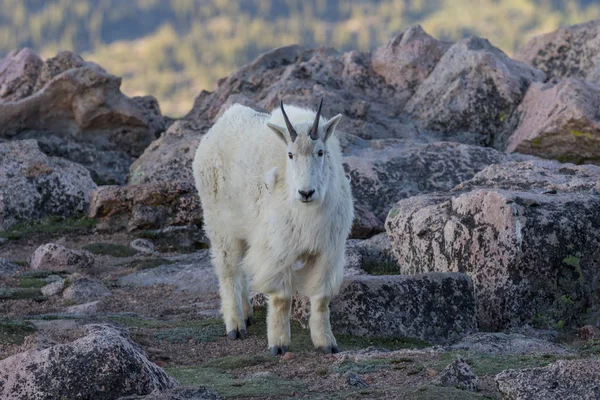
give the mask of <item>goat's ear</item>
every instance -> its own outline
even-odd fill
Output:
[[[278,137],[282,139],[287,145],[291,139],[286,129],[278,125],[268,122],[267,121],[267,126],[274,132],[276,133]]]
[[[324,124],[323,129],[324,129],[323,142],[327,141],[330,136],[331,136],[342,117],[342,114],[338,114],[330,119]]]

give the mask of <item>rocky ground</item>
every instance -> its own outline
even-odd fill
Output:
[[[218,83],[216,91],[199,93],[192,111],[179,121],[165,118],[153,97],[128,98],[119,91],[120,78],[68,51],[44,61],[29,49],[14,50],[0,64],[0,397],[10,399],[188,399],[245,398],[576,399],[600,398],[600,165],[598,58],[593,44],[600,35],[600,21],[559,30],[532,40],[512,59],[483,38],[468,38],[455,43],[440,42],[414,26],[371,53],[285,47],[271,51]],[[313,352],[307,327],[307,299],[294,298],[292,352],[278,358],[266,354],[264,295],[253,295],[257,321],[243,341],[227,341],[220,318],[217,282],[210,265],[207,241],[202,232],[202,208],[191,180],[191,158],[203,134],[230,104],[241,103],[259,110],[271,110],[280,100],[313,107],[322,95],[325,115],[345,114],[340,129],[346,173],[351,180],[357,217],[347,246],[345,278],[341,291],[331,304],[332,325],[342,352],[326,356]]]

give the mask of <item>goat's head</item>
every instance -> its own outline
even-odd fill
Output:
[[[323,101],[322,98],[314,122],[295,122],[293,126],[284,109],[283,102],[281,102],[281,109],[286,127],[268,123],[269,128],[275,132],[286,144],[286,152],[285,156],[287,160],[286,177],[291,197],[304,203],[316,202],[325,195],[327,178],[330,171],[331,158],[328,152],[328,140],[332,135],[342,116],[339,114],[325,122],[321,121],[321,109]]]

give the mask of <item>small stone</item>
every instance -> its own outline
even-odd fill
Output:
[[[292,352],[287,352],[281,357],[281,361],[287,361],[292,360],[296,358],[296,354]]]
[[[134,240],[130,243],[130,247],[135,250],[142,253],[150,254],[154,253],[155,249],[154,243],[151,240],[139,238]]]
[[[352,371],[348,371],[345,375],[346,383],[350,386],[356,387],[359,388],[366,388],[370,386],[356,373]]]
[[[104,298],[111,295],[110,291],[103,283],[98,280],[82,276],[74,278],[69,286],[63,292],[63,299],[72,299],[79,303],[85,303]]]
[[[578,331],[579,335],[582,340],[592,340],[599,339],[600,337],[600,329],[596,326],[590,325],[586,325],[578,329]]]
[[[50,297],[58,294],[61,293],[65,286],[65,280],[61,278],[60,280],[57,280],[50,283],[44,286],[40,289],[43,295],[47,297]]]
[[[455,361],[446,367],[431,383],[442,386],[449,386],[453,387],[457,386],[468,391],[476,391],[478,379],[474,373],[470,365],[462,358],[458,357]]]
[[[21,270],[20,266],[4,258],[0,258],[0,276],[11,276],[15,274]]]
[[[95,261],[94,257],[90,252],[83,250],[74,250],[55,243],[48,243],[37,248],[31,258],[31,269],[39,269],[59,271],[69,271],[86,270],[93,266]]]

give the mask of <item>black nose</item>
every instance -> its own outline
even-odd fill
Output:
[[[315,190],[306,191],[300,190],[299,189],[299,194],[305,199],[307,200],[311,198],[312,195],[314,194]]]

